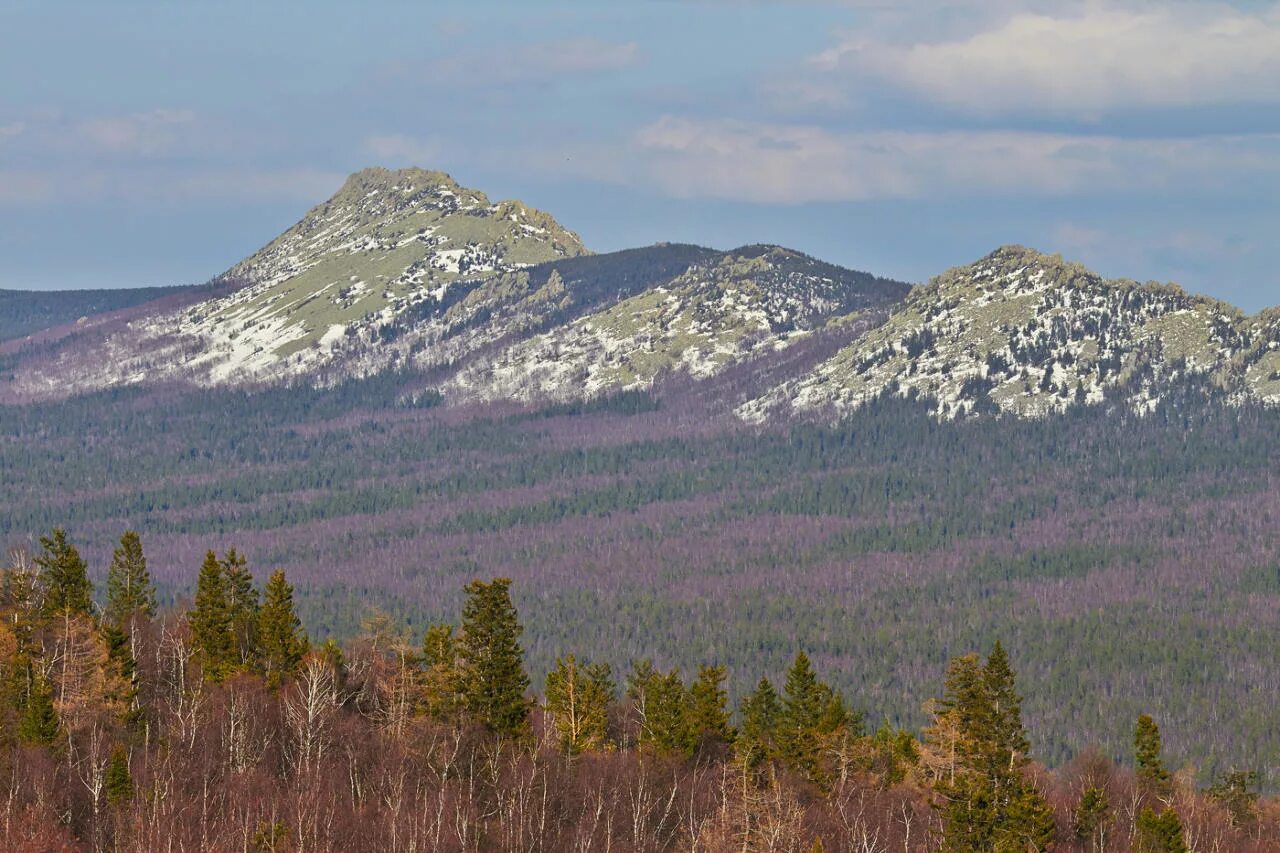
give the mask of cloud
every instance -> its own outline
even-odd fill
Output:
[[[16,122],[11,124],[0,126],[0,143],[4,143],[6,140],[13,139],[21,135],[26,129],[25,123],[21,122]]]
[[[1217,4],[1174,3],[1133,6],[1088,2],[1067,12],[1017,12],[975,33],[948,39],[891,44],[854,32],[814,59],[819,68],[869,75],[961,111],[987,115],[1021,111],[1057,115],[1089,115],[1129,107],[1178,107],[1221,104],[1280,102],[1280,3],[1252,12]]]
[[[1280,183],[1280,136],[1208,137],[1185,139],[1142,139],[1012,131],[876,131],[837,133],[818,126],[693,119],[667,116],[638,131],[629,156],[581,156],[572,161],[594,178],[657,186],[670,196],[709,197],[765,203],[793,203],[925,198],[962,194],[986,196],[1106,194],[1119,191],[1180,192],[1244,181],[1255,187]]]
[[[147,157],[170,152],[185,141],[188,131],[196,122],[195,112],[180,110],[154,110],[130,115],[95,118],[78,123],[73,131],[86,146],[102,153],[130,156]]]

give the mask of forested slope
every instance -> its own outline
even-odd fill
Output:
[[[18,544],[57,524],[74,531],[99,577],[118,531],[133,526],[147,536],[164,601],[188,598],[205,550],[231,541],[256,567],[286,569],[299,585],[299,608],[314,637],[351,638],[375,605],[419,631],[457,606],[460,586],[474,576],[510,575],[530,622],[529,665],[540,676],[567,647],[621,669],[643,653],[668,666],[725,663],[731,695],[744,696],[760,673],[778,677],[797,647],[806,647],[836,686],[894,725],[921,725],[920,700],[955,654],[1002,638],[1019,653],[1029,729],[1042,759],[1059,765],[1090,741],[1119,757],[1127,747],[1127,721],[1144,710],[1161,716],[1177,763],[1193,762],[1204,777],[1246,762],[1273,776],[1280,765],[1280,692],[1273,640],[1280,628],[1280,493],[1276,481],[1280,411],[1228,405],[1190,384],[1143,417],[1123,405],[1078,407],[1049,420],[989,419],[940,424],[925,404],[891,398],[863,408],[835,427],[807,425],[726,432],[695,405],[636,393],[537,412],[445,408],[412,377],[390,375],[333,389],[155,395],[128,390],[38,406],[0,408],[0,474],[6,484],[0,538]]]

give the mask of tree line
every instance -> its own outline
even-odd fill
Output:
[[[867,727],[864,712],[824,680],[813,660],[800,649],[778,687],[765,677],[733,708],[720,664],[702,665],[692,677],[642,658],[620,681],[609,665],[564,652],[536,692],[526,668],[522,626],[506,577],[467,583],[457,624],[433,624],[415,639],[384,614],[371,612],[362,635],[348,644],[311,643],[294,609],[294,589],[279,570],[259,589],[244,554],[206,554],[189,608],[160,611],[139,535],[127,531],[111,557],[102,605],[96,604],[85,561],[63,530],[53,530],[34,554],[15,549],[0,579],[0,842],[13,850],[771,850],[1108,851],[1275,850],[1280,844],[1280,803],[1259,796],[1257,773],[1234,770],[1200,791],[1191,774],[1166,767],[1158,724],[1146,714],[1135,722],[1131,770],[1087,749],[1068,766],[1050,771],[1033,760],[1011,657],[1002,646],[952,659],[939,695],[924,705],[930,723],[919,732]]]

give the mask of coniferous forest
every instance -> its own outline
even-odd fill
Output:
[[[776,684],[764,676],[736,703],[729,701],[726,667],[710,660],[689,673],[639,657],[623,672],[565,648],[538,685],[526,669],[524,628],[506,577],[466,583],[456,621],[431,625],[418,635],[376,611],[349,642],[311,642],[298,617],[293,585],[277,570],[262,585],[237,550],[205,554],[193,599],[183,608],[159,607],[141,537],[127,531],[111,554],[103,596],[96,597],[84,558],[64,530],[55,529],[31,552],[14,551],[3,575],[0,634],[1,843],[10,850],[857,850],[1259,851],[1280,849],[1280,800],[1260,796],[1257,772],[1227,771],[1208,786],[1169,762],[1157,718],[1144,714],[1130,721],[1131,749],[1120,763],[1089,747],[1058,768],[1045,769],[1024,725],[1015,647],[954,656],[924,707],[928,723],[916,731],[869,725],[869,709],[834,687],[801,648]]]

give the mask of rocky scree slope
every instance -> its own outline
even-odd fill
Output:
[[[1004,412],[1027,417],[1042,417],[1076,403],[1098,403],[1115,394],[1139,411],[1153,408],[1170,382],[1189,377],[1201,379],[1234,398],[1280,402],[1280,316],[1273,312],[1250,318],[1223,302],[1185,293],[1177,286],[1104,279],[1077,264],[1017,246],[1008,246],[967,267],[953,269],[913,291],[884,324],[862,336],[805,375],[789,381],[738,409],[747,421],[803,411],[837,417],[882,394],[914,395],[931,400],[939,417],[954,417],[973,412]]]

